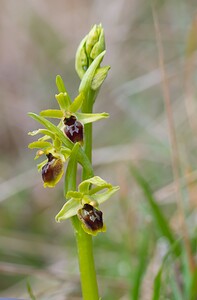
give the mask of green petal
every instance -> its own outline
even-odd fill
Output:
[[[62,93],[62,92],[60,93],[55,95],[55,97],[59,105],[61,110],[63,111],[67,111],[71,103],[71,102],[67,93]]]
[[[57,118],[61,119],[63,116],[63,112],[61,110],[49,109],[48,110],[44,110],[40,112],[40,116],[52,118]]]
[[[59,75],[57,75],[56,78],[56,83],[59,93],[66,93],[67,95],[67,97],[70,105],[71,101],[71,100],[65,87],[62,77]]]
[[[109,114],[104,112],[102,113],[93,114],[91,113],[80,113],[76,112],[75,114],[78,120],[82,122],[84,124],[91,123],[99,120],[104,118],[108,118],[109,116]]]
[[[29,150],[30,149],[39,148],[43,148],[52,147],[51,143],[50,142],[40,141],[35,141],[31,143],[28,145]]]
[[[68,110],[70,111],[68,112],[72,112],[70,113],[78,111],[81,107],[85,98],[84,99],[84,94],[82,93],[80,93],[74,100],[70,106]]]
[[[77,212],[82,206],[79,201],[74,200],[76,199],[71,198],[70,200],[66,202],[62,208],[56,216],[55,219],[58,223],[59,222],[63,220],[65,220],[77,214]]]

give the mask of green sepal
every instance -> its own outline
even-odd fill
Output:
[[[29,150],[30,149],[41,148],[43,149],[44,148],[52,147],[52,144],[50,142],[42,141],[35,141],[33,142],[28,145]]]
[[[88,36],[86,35],[79,45],[79,46],[76,53],[75,64],[75,68],[77,73],[81,80],[84,75],[86,71],[88,68],[88,60],[85,48],[85,44]]]
[[[95,73],[92,81],[91,87],[93,90],[97,90],[102,84],[107,76],[108,72],[110,68],[110,66],[106,66],[104,67],[98,68]]]
[[[71,103],[71,99],[65,87],[62,77],[59,75],[57,75],[56,78],[56,85],[59,92],[59,93],[63,93],[67,94],[67,98],[69,102],[70,103]]]
[[[61,92],[61,93],[55,95],[55,97],[59,105],[61,110],[63,111],[67,111],[71,103],[71,102],[67,93],[66,92],[64,93]]]
[[[113,186],[98,176],[95,176],[82,182],[78,187],[80,192],[91,196],[91,199],[95,200],[98,204],[100,204],[104,202],[110,198],[115,192],[119,190],[119,186]],[[90,185],[96,186],[89,190]],[[99,192],[103,190],[105,190],[105,191],[101,193]]]
[[[57,118],[61,119],[63,116],[63,112],[61,110],[51,109],[47,109],[49,110],[44,110],[40,112],[40,116],[51,118]]]
[[[107,51],[103,51],[103,52],[99,54],[89,67],[85,74],[84,75],[82,79],[81,83],[79,87],[79,92],[84,92],[86,96],[86,94],[91,88],[92,81],[94,77],[96,71],[102,61],[104,56],[106,52]]]
[[[79,201],[75,201],[77,200],[72,198],[70,200],[66,202],[62,208],[56,216],[55,219],[58,223],[59,222],[63,220],[65,220],[77,214],[77,212],[81,207],[82,209],[82,205]]]
[[[71,104],[69,108],[68,107],[69,112],[74,113],[80,109],[82,105],[85,98],[83,93],[80,93],[74,100]]]
[[[73,144],[69,139],[65,137],[62,131],[56,126],[48,120],[43,117],[38,115],[34,113],[28,113],[29,116],[40,123],[50,131],[51,131],[58,136],[58,137],[67,148],[72,149],[73,145]]]
[[[108,118],[109,116],[109,114],[104,112],[102,113],[95,113],[97,114],[89,113],[82,113],[76,112],[75,114],[78,120],[84,124],[91,123],[99,120],[104,118]]]
[[[108,183],[104,180],[98,176],[95,176],[93,177],[83,181],[79,184],[78,188],[81,193],[87,194],[88,193],[89,195],[89,188],[90,184],[100,187],[102,187],[104,189],[112,186],[112,185]]]
[[[120,188],[119,186],[111,186],[113,187],[109,187],[108,190],[101,193],[96,194],[96,193],[92,195],[91,194],[91,198],[100,204],[101,204],[109,199],[113,194],[117,192]]]

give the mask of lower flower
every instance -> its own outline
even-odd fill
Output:
[[[106,231],[106,227],[103,223],[103,213],[91,205],[86,203],[87,204],[84,204],[83,208],[79,209],[77,215],[79,219],[82,223],[82,228],[83,226],[84,231],[90,234],[95,235],[99,232],[103,232]]]
[[[42,168],[42,178],[44,182],[44,187],[53,187],[58,183],[61,178],[63,174],[63,163],[61,159],[62,158],[56,158],[50,153],[46,155],[48,159],[48,161]]]

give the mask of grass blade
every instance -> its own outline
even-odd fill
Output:
[[[146,233],[144,236],[142,243],[141,242],[139,257],[140,257],[139,264],[135,273],[133,277],[133,286],[131,292],[131,299],[134,300],[138,300],[140,297],[140,291],[141,285],[146,269],[148,260],[149,248],[150,234],[146,232]]]
[[[164,215],[157,203],[154,197],[149,185],[146,180],[142,177],[138,170],[132,166],[131,169],[132,174],[136,181],[143,191],[148,203],[151,210],[151,213],[153,218],[155,222],[156,223],[161,235],[166,237],[171,245],[175,243],[175,238],[173,233],[169,225],[167,220]],[[174,249],[174,254],[179,257],[180,251],[180,245],[176,245],[178,246]]]

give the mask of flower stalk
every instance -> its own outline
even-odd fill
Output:
[[[106,231],[106,227],[103,221],[103,214],[100,209],[100,205],[111,197],[119,188],[118,186],[113,186],[98,176],[94,176],[94,171],[92,165],[92,122],[100,120],[109,116],[107,113],[93,113],[93,106],[101,86],[106,77],[110,67],[108,66],[101,67],[100,65],[105,55],[105,45],[104,32],[101,25],[94,25],[88,35],[82,40],[77,51],[75,65],[77,73],[81,80],[78,96],[72,101],[66,89],[61,76],[56,76],[56,84],[59,92],[55,97],[60,109],[48,109],[40,112],[40,116],[30,112],[28,115],[45,127],[29,133],[32,136],[40,134],[44,135],[36,141],[29,144],[30,149],[38,148],[35,159],[45,156],[45,160],[38,164],[38,170],[42,172],[42,178],[44,182],[44,187],[52,188],[60,181],[64,173],[64,163],[68,161],[65,173],[64,188],[64,192],[65,202],[55,218],[58,222],[71,218],[75,233],[78,251],[78,256],[83,300],[100,300],[99,295],[93,254],[92,237],[96,235],[100,232]],[[81,181],[77,188],[77,178],[78,164],[82,166],[82,176]],[[46,118],[58,118],[60,123],[56,126]]]

